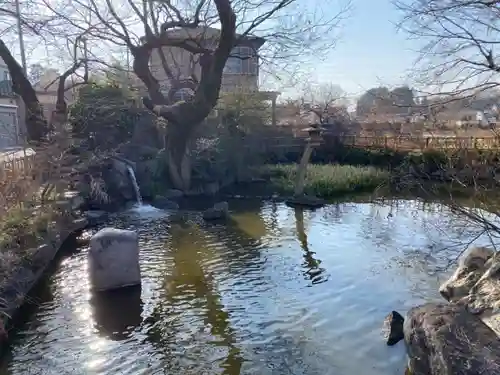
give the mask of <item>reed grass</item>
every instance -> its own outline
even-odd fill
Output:
[[[305,193],[326,199],[348,194],[366,192],[374,190],[378,187],[388,184],[390,176],[389,171],[369,166],[360,166],[329,164],[324,165],[310,164],[307,169],[305,185]],[[269,178],[274,189],[281,194],[293,194],[295,183],[297,168],[297,164],[278,164],[276,165],[266,165],[261,170],[262,175]]]

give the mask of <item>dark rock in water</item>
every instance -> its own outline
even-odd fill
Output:
[[[162,196],[163,197],[167,199],[176,199],[180,198],[184,196],[184,193],[180,190],[173,189],[169,189],[163,193]]]
[[[404,333],[403,329],[404,321],[404,317],[396,311],[392,311],[386,318],[384,322],[384,327],[386,331],[386,340],[388,346],[393,346],[404,338]]]
[[[267,179],[263,178],[253,178],[249,181],[252,183],[267,183],[268,181]]]
[[[155,196],[154,200],[153,201],[153,206],[154,206],[161,209],[167,209],[174,210],[179,209],[179,205],[175,202],[163,196]]]
[[[299,196],[294,196],[286,199],[285,203],[289,206],[294,207],[302,207],[315,208],[319,208],[325,205],[327,203],[322,199],[318,198],[314,196],[305,195],[301,195]]]
[[[208,220],[206,221],[227,219],[229,216],[229,210],[228,203],[226,202],[220,202],[215,204],[212,208],[210,208],[203,212],[203,219]]]
[[[429,303],[411,309],[408,313],[404,323],[404,335],[409,361],[409,369],[412,375],[500,375],[500,341],[495,332],[491,329],[477,316],[467,311],[466,306],[455,304],[443,304]]]
[[[105,221],[108,216],[108,212],[101,210],[90,210],[84,212],[84,216],[88,221],[88,225],[90,226],[94,226],[99,224]]]

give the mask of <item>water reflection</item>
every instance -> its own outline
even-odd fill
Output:
[[[131,211],[111,217],[106,226],[135,230],[139,233],[142,289],[105,297],[90,294],[87,278],[87,247],[83,246],[62,261],[56,273],[47,280],[45,291],[36,297],[37,304],[13,336],[10,357],[5,357],[0,373],[16,375],[65,373],[107,375],[182,374],[272,375],[276,374],[339,375],[361,374],[380,375],[402,375],[405,367],[405,353],[402,345],[388,349],[383,342],[380,330],[381,323],[388,312],[394,309],[404,312],[416,304],[431,300],[442,301],[437,291],[442,274],[435,270],[458,253],[455,244],[467,242],[477,235],[474,228],[455,229],[460,220],[443,205],[400,200],[386,203],[339,203],[312,212],[293,209],[277,202],[229,202],[234,219],[225,225],[204,223],[199,212],[187,211],[175,217],[164,211]]]
[[[268,234],[268,228],[261,215],[257,212],[250,211],[238,215],[234,215],[235,219],[222,224],[205,223],[198,227],[198,235],[202,237],[210,237],[212,242],[210,246],[222,250],[217,252],[218,256],[223,258],[229,272],[246,270],[245,268],[258,265],[263,262],[261,250]],[[260,234],[257,236],[257,230]]]
[[[115,341],[119,341],[127,339],[131,337],[135,329],[141,325],[142,319],[143,304],[141,298],[141,286],[134,286],[105,292],[97,292],[92,295],[90,302],[96,329],[101,335]]]
[[[228,375],[239,374],[243,360],[235,339],[233,330],[230,325],[229,314],[224,307],[211,274],[202,265],[213,260],[214,255],[206,246],[206,241],[203,235],[203,231],[195,225],[190,226],[185,225],[174,225],[170,228],[172,239],[169,245],[172,256],[172,268],[170,274],[166,275],[164,281],[165,297],[159,301],[151,316],[147,320],[150,327],[147,332],[149,340],[165,354],[164,361],[164,366],[173,371],[179,371],[183,368],[203,368],[221,355],[220,348],[225,353],[219,367],[223,369],[223,373]],[[175,353],[178,353],[180,343],[189,346],[196,346],[196,340],[204,337],[211,345],[199,349],[199,358],[175,358]],[[190,314],[183,310],[189,306]],[[170,318],[164,319],[167,314]]]
[[[304,274],[307,278],[311,280],[312,284],[315,284],[327,281],[327,277],[324,275],[325,269],[320,266],[321,261],[314,257],[315,253],[309,249],[305,228],[304,221],[304,210],[300,208],[295,208],[294,211],[296,226],[297,236],[300,243],[301,247],[304,252],[304,261],[303,266],[305,269]]]

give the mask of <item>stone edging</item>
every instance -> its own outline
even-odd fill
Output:
[[[5,348],[8,340],[6,330],[12,322],[13,318],[26,301],[27,295],[41,279],[45,272],[52,263],[65,240],[72,234],[87,227],[88,221],[86,218],[79,218],[71,221],[71,223],[64,223],[65,228],[54,228],[53,232],[49,234],[45,244],[39,246],[33,250],[33,255],[31,259],[31,267],[22,266],[14,272],[6,283],[0,295],[0,299],[1,303],[0,310],[3,314],[0,321],[3,326],[4,334],[0,336],[0,353]]]

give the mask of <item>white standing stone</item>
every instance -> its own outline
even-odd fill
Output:
[[[90,282],[93,289],[97,291],[102,291],[140,284],[141,280],[139,261],[139,250],[138,237],[137,233],[133,231],[110,228],[104,228],[94,235],[90,241],[90,249],[88,254]]]

